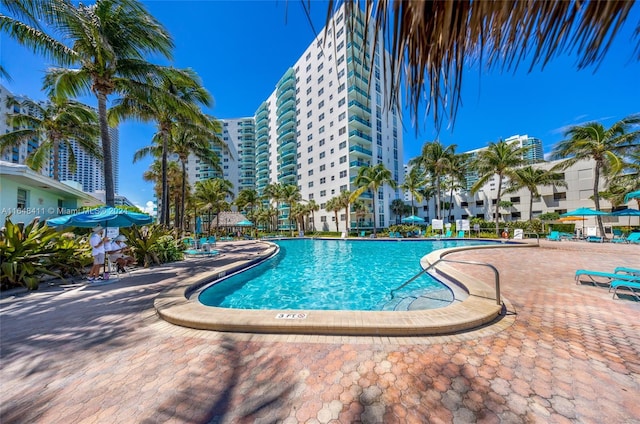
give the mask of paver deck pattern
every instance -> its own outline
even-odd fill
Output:
[[[0,383],[2,390],[0,422],[7,423],[407,423],[564,423],[638,423],[640,414],[640,303],[626,298],[613,300],[605,288],[574,284],[573,274],[579,268],[606,270],[619,266],[640,268],[640,246],[541,241],[540,249],[496,249],[455,253],[452,258],[490,262],[500,270],[503,295],[510,301],[507,316],[496,324],[462,334],[428,337],[378,337],[255,335],[193,330],[172,325],[157,318],[152,302],[160,292],[193,275],[234,259],[234,250],[240,244],[220,243],[221,257],[190,260],[147,270],[135,270],[130,276],[106,285],[79,284],[45,287],[36,292],[5,295],[0,302]],[[491,283],[492,275],[459,267]]]

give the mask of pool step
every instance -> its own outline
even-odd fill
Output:
[[[455,299],[452,293],[449,289],[443,288],[444,289],[432,290],[422,290],[406,294],[402,297],[395,298],[385,303],[381,309],[384,311],[403,311],[418,310],[433,309],[447,306]]]

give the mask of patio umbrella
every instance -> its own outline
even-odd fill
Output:
[[[66,215],[46,220],[46,224],[53,227],[60,226],[72,226],[86,228],[92,228],[99,224],[105,227],[129,227],[133,225],[140,225],[149,224],[153,221],[152,217],[146,214],[133,212],[113,207],[101,207],[92,209],[69,215]]]
[[[402,219],[401,222],[403,223],[420,224],[424,224],[425,222],[423,218],[416,216],[412,215]]]
[[[569,216],[567,217],[563,217],[558,219],[559,222],[581,221],[584,221],[588,218],[573,216]]]
[[[625,195],[624,202],[626,203],[630,201],[632,199],[640,199],[640,190],[638,190],[629,193]]]
[[[631,225],[630,220],[632,216],[640,216],[640,210],[634,209],[623,209],[625,210],[621,210],[614,212],[613,212],[609,215],[614,216],[628,216],[629,218],[629,226]]]
[[[250,221],[245,219],[235,224],[237,226],[253,226],[253,222]]]
[[[605,216],[610,215],[609,213],[600,211],[594,209],[586,208],[578,208],[578,209],[564,213],[559,216],[564,217],[572,217],[579,216],[584,218],[586,216]],[[582,233],[584,235],[584,222],[583,220]]]

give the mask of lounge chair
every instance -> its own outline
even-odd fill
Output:
[[[464,230],[459,230],[457,234],[457,238],[463,238],[465,237],[465,233]]]
[[[205,249],[201,250],[193,249],[188,249],[184,251],[183,250],[183,254],[189,257],[211,256],[215,256],[220,252],[216,250],[209,250]]]
[[[547,240],[554,241],[562,241],[561,236],[559,231],[551,231],[548,237],[547,236]]]
[[[597,285],[610,285],[613,280],[623,280],[640,282],[640,275],[635,273],[639,270],[622,267],[614,268],[614,272],[607,272],[588,270],[580,269],[576,271],[575,276],[576,285],[577,284],[581,283],[581,277],[587,277],[593,283]],[[606,279],[606,281],[602,281],[598,279]]]
[[[636,233],[631,233],[625,238],[615,238],[611,240],[611,242],[618,243],[632,243],[636,244],[640,243],[640,232],[634,232]]]
[[[640,301],[640,297],[638,293],[640,290],[640,280],[636,282],[627,280],[612,280],[609,291],[614,290],[613,294],[613,298],[615,298],[619,289],[627,289],[629,293],[635,298]]]
[[[604,239],[604,237],[598,236],[587,236],[585,240],[588,242],[592,242],[603,243]]]
[[[362,238],[366,237],[366,231],[361,231],[360,233],[360,237]]]

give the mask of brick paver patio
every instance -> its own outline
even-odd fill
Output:
[[[455,253],[453,258],[490,262],[498,267],[508,311],[499,323],[460,335],[415,338],[259,335],[209,332],[178,327],[158,319],[152,304],[157,294],[180,281],[233,258],[233,251],[219,258],[191,260],[147,270],[135,270],[130,277],[105,285],[74,284],[48,287],[33,293],[7,295],[0,301],[0,385],[2,389],[1,423],[340,423],[470,423],[477,422],[532,423],[640,423],[640,303],[629,299],[612,299],[606,288],[574,284],[573,275],[577,268],[610,270],[617,266],[640,267],[640,246],[542,241],[540,249],[496,249]],[[492,282],[491,275],[458,267]]]

